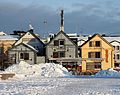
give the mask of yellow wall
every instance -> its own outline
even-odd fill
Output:
[[[114,58],[113,60],[114,54],[114,50],[112,46],[110,44],[106,43],[106,41],[102,39],[99,35],[97,35],[94,37],[84,45],[83,45],[81,49],[83,61],[82,59],[82,71],[85,72],[86,70],[86,63],[89,62],[93,62],[93,63],[97,61],[95,60],[90,60],[86,59],[88,58],[88,52],[97,52],[97,51],[101,52],[101,58],[103,58],[103,60],[97,62],[101,62],[101,69],[104,70],[108,69],[109,68],[114,68]],[[100,41],[101,42],[101,46],[99,47],[89,47],[89,42],[92,41]],[[108,62],[106,62],[106,48],[108,51]],[[84,60],[85,59],[87,60]]]
[[[3,47],[4,49],[4,53],[6,54],[9,48],[13,47],[12,46],[15,42],[15,40],[1,40],[0,43],[0,47]]]

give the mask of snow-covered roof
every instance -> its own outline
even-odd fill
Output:
[[[105,39],[109,42],[115,41],[119,41],[120,43],[120,37],[102,37]]]
[[[70,33],[66,34],[70,37],[72,36],[73,37],[77,37],[77,33]]]
[[[4,35],[8,35],[2,31],[0,32],[0,36]]]
[[[33,50],[37,52],[39,51],[32,46],[28,44],[24,43],[22,44],[24,44]]]
[[[8,35],[2,35],[1,37],[0,35],[0,40],[17,40],[19,39],[12,37],[14,36]]]

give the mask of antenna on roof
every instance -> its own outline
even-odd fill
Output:
[[[63,31],[64,33],[64,10],[61,10],[61,14],[60,12],[61,18],[61,22],[60,31]]]

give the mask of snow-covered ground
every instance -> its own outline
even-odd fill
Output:
[[[1,80],[0,83],[0,95],[120,95],[120,79],[112,79],[106,78],[108,79],[100,78],[40,78],[42,79],[38,79],[16,80],[12,79],[6,80]]]
[[[51,63],[40,64],[32,65],[27,64],[29,63],[23,62],[22,61],[18,64],[16,64],[12,66],[5,70],[5,72],[0,72],[3,73],[15,73],[15,76],[12,78],[7,79],[9,80],[0,80],[0,95],[120,95],[120,73],[116,71],[112,70],[114,69],[104,70],[99,72],[94,76],[82,76],[78,78],[75,77],[77,76],[73,76],[65,69],[67,68],[62,67],[62,65]],[[100,77],[102,78],[99,78]],[[110,78],[111,77],[113,78]]]

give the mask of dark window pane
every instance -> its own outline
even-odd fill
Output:
[[[118,53],[117,55],[117,59],[120,59],[120,55]]]
[[[90,41],[89,43],[89,47],[94,47],[94,41]]]
[[[95,58],[95,52],[88,52],[88,58]]]
[[[22,53],[20,53],[20,59],[24,59],[24,54]]]
[[[101,63],[99,62],[95,62],[94,64],[94,68],[97,69],[101,69]]]
[[[100,58],[100,52],[95,52],[95,58]]]
[[[54,40],[54,46],[58,46],[59,44],[58,40]]]
[[[60,40],[59,43],[59,45],[64,45],[64,40]]]
[[[53,58],[58,58],[58,52],[53,52]]]
[[[60,57],[65,57],[65,52],[60,52]]]
[[[119,50],[119,46],[116,46],[116,49]]]
[[[89,47],[92,47],[92,42],[89,42]]]
[[[24,53],[24,60],[29,60],[29,53]]]
[[[100,47],[100,41],[96,41],[96,47]]]

